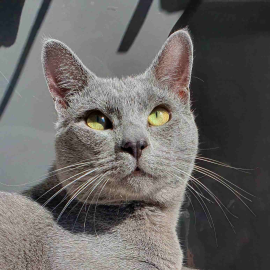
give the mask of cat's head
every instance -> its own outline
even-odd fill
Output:
[[[142,74],[121,79],[115,78],[100,78],[87,69],[74,53],[64,44],[56,40],[49,39],[43,44],[42,61],[45,75],[50,92],[53,98],[58,115],[56,142],[56,163],[58,171],[58,177],[68,192],[83,201],[87,199],[95,203],[97,199],[101,203],[115,203],[134,200],[164,203],[172,203],[176,197],[181,201],[197,153],[198,135],[193,114],[190,108],[189,91],[193,58],[193,48],[191,38],[186,30],[179,30],[169,37],[149,68]]]

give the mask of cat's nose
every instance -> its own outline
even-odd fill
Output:
[[[130,153],[133,156],[138,160],[141,156],[142,152],[142,150],[146,148],[148,145],[147,141],[143,140],[139,141],[137,141],[136,143],[129,141],[127,142],[123,142],[122,147],[121,147],[123,151]]]

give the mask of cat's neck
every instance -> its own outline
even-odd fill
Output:
[[[106,231],[110,231],[128,222],[138,223],[138,221],[148,226],[159,226],[168,231],[175,231],[179,213],[180,204],[173,204],[169,206],[161,205],[157,203],[148,203],[140,201],[128,201],[111,204],[98,204],[97,200],[92,200],[92,204],[87,204],[71,198],[64,189],[51,199],[62,187],[56,175],[48,177],[44,182],[23,193],[40,204],[45,206],[53,215],[59,225],[73,233],[79,233],[83,232],[92,234],[101,233],[106,233]],[[70,203],[64,212],[62,210],[70,201]]]
[[[48,201],[57,191],[61,189],[60,185],[56,188],[50,191],[49,190],[59,183],[57,176],[52,176],[42,183],[24,193],[42,205],[47,202],[45,207],[52,213],[60,228],[60,239],[53,237],[65,246],[69,246],[71,241],[72,243],[70,251],[64,251],[73,254],[78,239],[84,237],[94,244],[96,249],[102,249],[105,254],[109,254],[115,259],[121,254],[122,258],[130,261],[130,249],[132,249],[132,258],[134,258],[134,268],[132,263],[129,269],[179,269],[182,264],[182,253],[176,232],[176,227],[180,205],[172,205],[165,207],[158,204],[148,203],[136,201],[132,201],[115,205],[104,205],[96,204],[86,205],[75,200],[71,203],[63,213],[61,213],[63,208],[70,198],[64,190],[57,195],[54,199],[49,202]],[[112,250],[106,250],[100,239],[105,241],[112,241],[117,246]],[[78,250],[84,250],[79,245]],[[81,251],[84,258],[87,255]],[[64,245],[67,238],[68,245]],[[58,221],[60,213],[62,215]],[[140,268],[141,264],[145,265]],[[125,247],[128,247],[127,251]]]

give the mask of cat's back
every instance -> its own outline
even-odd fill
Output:
[[[49,230],[52,230],[53,226],[53,220],[50,214],[42,207],[33,201],[21,195],[12,193],[0,192],[0,269],[51,269],[48,258],[49,244],[47,237]]]

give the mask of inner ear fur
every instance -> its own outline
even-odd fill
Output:
[[[68,105],[65,100],[66,95],[74,92],[78,92],[83,90],[88,84],[89,78],[94,76],[83,64],[73,51],[69,47],[63,43],[57,40],[49,39],[44,42],[43,46],[42,55],[42,62],[45,76],[49,90],[54,100],[64,107]]]
[[[158,83],[167,87],[171,90],[175,92],[183,99],[188,98],[189,94],[189,87],[191,78],[191,74],[193,62],[193,46],[191,38],[187,30],[185,29],[174,32],[167,40],[158,54],[147,72],[149,72],[154,76]]]

